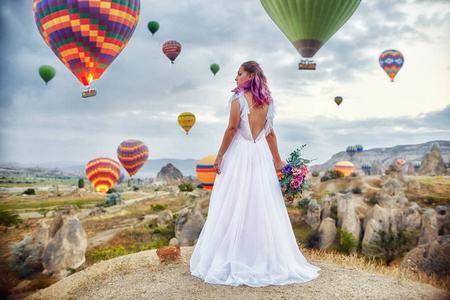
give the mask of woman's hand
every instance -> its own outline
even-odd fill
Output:
[[[218,174],[222,173],[221,172],[220,167],[222,160],[222,155],[218,155],[217,154],[216,159],[213,165],[214,171]]]
[[[282,171],[282,168],[284,164],[283,163],[280,159],[279,161],[275,161],[274,163],[275,167],[277,173]]]

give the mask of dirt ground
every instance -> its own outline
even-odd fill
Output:
[[[151,250],[120,257],[99,263],[91,267],[76,273],[25,299],[78,299],[82,300],[103,299],[214,299],[362,299],[399,299],[403,300],[414,299],[450,299],[450,293],[438,289],[428,285],[406,280],[400,280],[381,275],[368,273],[349,268],[336,265],[313,261],[311,263],[321,268],[320,275],[317,279],[304,283],[256,288],[245,286],[234,287],[222,285],[214,285],[205,283],[200,279],[191,275],[189,269],[189,260],[195,247],[181,247],[182,259],[181,263],[165,264],[159,263],[155,250]]]

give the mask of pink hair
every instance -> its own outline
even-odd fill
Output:
[[[266,104],[271,104],[272,100],[271,93],[267,85],[267,80],[261,68],[257,62],[253,61],[247,61],[242,64],[243,69],[250,74],[253,74],[253,77],[244,82],[243,87],[243,91],[250,91],[253,96],[253,104],[256,106],[262,106]]]

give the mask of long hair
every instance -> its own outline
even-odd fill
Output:
[[[243,85],[243,90],[252,92],[253,97],[253,104],[258,107],[263,105],[272,103],[271,93],[267,85],[267,80],[261,68],[257,62],[253,61],[247,61],[242,64],[243,69],[250,74],[253,74],[253,77],[246,81]]]

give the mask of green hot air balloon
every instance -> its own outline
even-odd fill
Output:
[[[317,52],[346,22],[353,14],[360,4],[361,0],[267,0],[260,0],[265,10],[275,23],[292,43],[304,58],[312,58]],[[307,65],[312,62],[304,59],[301,64]],[[304,69],[315,69],[315,63],[314,66],[307,67]]]
[[[51,66],[47,65],[43,65],[39,67],[39,74],[46,84],[54,77],[56,72],[54,68]]]
[[[218,64],[212,64],[210,67],[211,70],[214,75],[215,76],[218,71],[219,71],[220,67]]]
[[[148,24],[148,28],[150,32],[151,32],[153,36],[159,28],[159,23],[155,21],[150,21]]]

